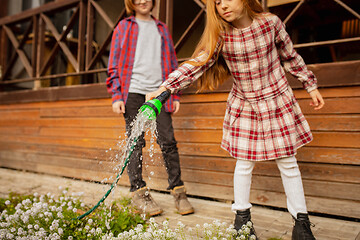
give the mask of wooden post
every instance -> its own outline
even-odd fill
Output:
[[[77,61],[79,66],[79,70],[80,72],[85,70],[85,58],[84,60],[85,52],[85,38],[86,28],[85,30],[86,24],[86,6],[84,2],[84,0],[81,0],[79,4],[79,25],[78,42],[78,46]]]
[[[173,14],[174,16],[173,11],[174,11],[173,6],[173,0],[166,0],[166,23],[169,29],[171,36],[173,33]]]
[[[85,66],[86,70],[89,70],[90,66],[89,66],[91,62],[92,58],[92,46],[94,30],[94,9],[90,1],[88,1],[87,12],[87,30],[86,49],[86,55]]]
[[[39,23],[38,18],[40,18],[36,15],[34,15],[33,18],[33,31],[32,48],[32,55],[31,59],[32,71],[32,76],[30,77],[36,77],[37,52],[38,41],[39,29]]]
[[[0,81],[2,81],[4,76],[4,72],[6,68],[6,64],[7,48],[7,43],[6,34],[4,29],[3,26],[1,26],[0,31],[0,67]]]
[[[37,53],[36,72],[36,76],[37,78],[40,77],[42,66],[43,61],[44,57],[45,39],[45,26],[43,19],[38,15],[37,14],[38,19],[38,23],[39,27],[38,28],[38,34]],[[37,89],[41,87],[41,81],[39,80],[35,80],[34,83],[34,89]]]

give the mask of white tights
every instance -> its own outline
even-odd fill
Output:
[[[301,176],[295,156],[279,159],[275,160],[280,171],[283,184],[287,199],[287,207],[289,211],[296,219],[297,213],[307,213],[305,198],[304,193]],[[232,206],[232,211],[236,212],[236,210],[244,210],[249,208],[252,206],[249,201],[252,173],[255,163],[255,162],[243,160],[237,160],[234,175],[234,203]]]

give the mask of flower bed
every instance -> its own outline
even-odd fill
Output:
[[[70,239],[134,239],[138,240],[145,239],[185,240],[194,239],[220,239],[224,240],[233,239],[253,240],[256,236],[249,236],[251,223],[245,224],[238,233],[234,230],[232,225],[215,221],[211,224],[197,225],[194,229],[186,226],[180,222],[175,229],[169,228],[167,220],[160,224],[155,222],[154,218],[148,219],[134,212],[130,205],[130,199],[125,198],[115,201],[110,204],[102,204],[90,215],[80,220],[75,218],[91,208],[83,203],[81,199],[81,193],[75,193],[69,194],[67,190],[63,190],[58,198],[52,193],[41,195],[36,193],[32,195],[24,196],[14,194],[10,194],[8,198],[0,199],[0,239]]]

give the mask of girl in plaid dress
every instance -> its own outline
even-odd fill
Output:
[[[317,110],[322,108],[324,104],[323,98],[317,89],[317,80],[313,73],[308,70],[303,60],[295,51],[284,25],[278,17],[269,13],[265,13],[257,0],[207,0],[207,23],[202,37],[195,51],[192,59],[184,63],[168,77],[158,90],[147,95],[147,99],[157,96],[164,90],[169,90],[173,93],[185,88],[196,80],[200,90],[207,89],[213,90],[231,75],[233,82],[233,86],[229,94],[223,127],[223,138],[221,146],[237,159],[234,175],[234,203],[231,209],[236,213],[234,226],[238,230],[242,225],[250,220],[250,211],[251,205],[249,200],[252,171],[256,161],[262,161],[275,160],[280,171],[287,199],[287,208],[295,220],[292,239],[315,239],[310,229],[310,224],[307,212],[301,176],[295,156],[297,149],[311,141],[312,137],[309,126],[302,113],[285,76],[285,70],[298,78],[312,98],[312,105]]]

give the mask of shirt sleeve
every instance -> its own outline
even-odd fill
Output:
[[[174,46],[172,38],[169,32],[168,34],[169,38],[170,52],[171,68],[171,72],[177,69],[178,67],[178,61],[176,56],[176,52]],[[173,95],[174,99],[174,101],[180,101],[180,94],[179,92]],[[166,30],[168,31],[167,27]]]
[[[176,93],[188,87],[196,80],[202,76],[206,70],[207,70],[214,64],[220,48],[220,42],[218,42],[213,55],[208,61],[208,62],[203,65],[198,66],[190,63],[193,62],[200,62],[208,58],[208,53],[202,52],[196,57],[187,61],[169,75],[167,80],[161,85],[168,89],[173,93]]]
[[[317,88],[317,80],[315,76],[312,71],[308,70],[308,69],[302,57],[297,53],[293,47],[293,44],[287,32],[284,24],[278,17],[274,15],[275,30],[276,34],[275,36],[275,40],[279,54],[285,70],[294,76],[302,83],[304,88],[309,92],[310,92]]]
[[[112,101],[113,103],[117,101],[123,101],[123,97],[121,91],[121,85],[119,77],[119,71],[118,67],[120,55],[121,30],[118,25],[114,30],[111,43],[109,59],[108,64],[108,77],[106,80],[107,89],[110,94],[112,94]]]

